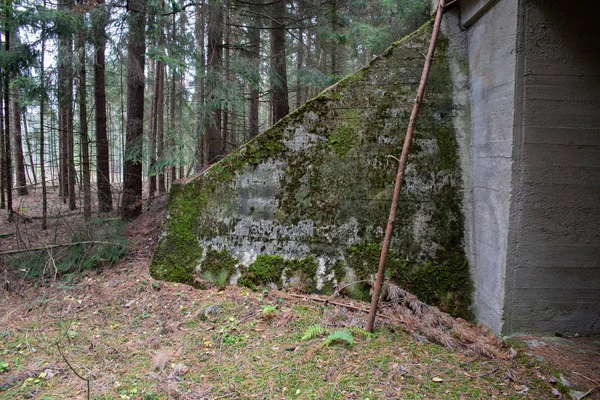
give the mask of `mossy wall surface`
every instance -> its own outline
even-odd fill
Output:
[[[375,273],[391,200],[398,162],[390,156],[399,157],[431,33],[431,24],[397,43],[367,66],[328,89],[189,183],[173,186],[163,235],[155,251],[150,271],[155,278],[203,286],[203,282],[241,284],[251,287],[262,284],[282,286],[299,285],[310,291],[328,292],[341,283],[367,280]],[[438,45],[409,161],[388,267],[389,277],[427,301],[457,315],[468,316],[471,292],[469,270],[462,246],[462,230],[460,173],[453,119],[452,85],[446,53],[447,42],[442,38]],[[352,296],[368,298],[368,286],[362,282],[348,289]]]

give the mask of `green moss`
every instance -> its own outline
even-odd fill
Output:
[[[283,257],[263,254],[258,256],[256,260],[249,266],[247,271],[243,273],[238,282],[239,285],[245,286],[253,289],[261,285],[267,285],[272,283],[281,288],[282,280],[282,273],[286,265],[286,262]]]
[[[237,258],[233,257],[230,251],[226,250],[219,251],[209,248],[205,257],[201,264],[200,274],[202,278],[219,286],[225,286],[230,282],[231,277],[236,273],[238,262]]]
[[[428,262],[422,264],[407,260],[394,251],[389,251],[386,267],[386,277],[415,295],[422,301],[439,307],[444,311],[456,316],[471,319],[472,315],[470,310],[472,287],[468,265],[462,250],[454,250],[440,263]],[[348,266],[354,270],[358,281],[373,279],[377,271],[381,250],[381,246],[375,244],[355,246],[349,249],[346,255]],[[357,284],[348,291],[350,295],[364,300],[369,284]]]
[[[155,250],[153,260],[150,266],[150,273],[156,279],[195,285],[194,275],[196,266],[203,254],[203,250],[199,243],[194,231],[202,204],[206,201],[205,197],[198,195],[199,184],[179,185],[175,184],[172,188],[169,209],[170,220],[167,224],[167,235],[160,242]]]
[[[258,256],[257,258],[242,275],[238,281],[239,285],[245,286],[253,289],[259,286],[274,284],[280,288],[282,285],[282,278],[284,271],[287,278],[297,277],[302,284],[307,286],[303,289],[310,290],[314,290],[316,285],[316,274],[318,265],[314,257],[309,256],[304,259],[297,259],[285,260],[283,257],[263,254]]]

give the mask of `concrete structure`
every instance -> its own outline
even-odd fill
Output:
[[[460,0],[460,10],[451,10],[446,21],[446,33],[454,43],[466,43],[469,71],[471,107],[471,133],[463,147],[463,168],[471,191],[465,197],[467,243],[475,284],[474,304],[477,318],[498,333],[537,332],[576,332],[588,334],[600,331],[600,28],[591,1],[566,2],[558,0]],[[454,28],[460,22],[461,30]]]
[[[469,316],[471,309],[478,320],[498,334],[531,333],[598,333],[600,327],[600,30],[591,0],[572,2],[557,0],[458,0],[444,18],[444,34],[439,43],[405,183],[389,264],[390,278],[428,301],[455,315]],[[173,186],[165,232],[154,256],[151,271],[154,277],[202,286],[204,282],[289,285],[302,280],[306,288],[325,292],[344,282],[367,281],[375,272],[395,174],[395,162],[388,155],[399,154],[431,30],[430,24],[396,44],[369,65],[323,93],[189,183]],[[368,287],[353,285],[351,295],[368,298]],[[467,259],[475,289],[471,294]]]

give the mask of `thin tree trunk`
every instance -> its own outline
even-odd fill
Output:
[[[391,206],[379,263],[376,281],[373,290],[372,299],[366,329],[369,332],[373,332],[374,324],[385,273],[385,268],[397,215],[397,210],[402,186],[404,179],[408,156],[412,142],[413,135],[423,98],[437,40],[443,13],[444,4],[444,0],[440,0],[437,11],[431,39],[415,101],[410,118],[398,167]]]
[[[157,154],[159,166],[158,181],[158,191],[160,195],[166,193],[164,154],[164,95],[165,73],[164,63],[160,62],[160,69],[156,71],[158,75],[157,96],[157,143],[158,147]],[[161,39],[164,43],[164,39]]]
[[[141,201],[142,195],[142,153],[144,102],[145,25],[145,14],[146,4],[145,0],[130,0],[128,14],[129,28],[128,41],[127,112],[127,131],[124,161],[124,174],[122,204],[122,216],[124,220],[131,220],[141,215],[142,205]]]
[[[80,67],[78,84],[80,132],[80,149],[83,178],[84,206],[84,216],[87,220],[91,218],[91,200],[90,177],[90,168],[89,145],[87,117],[87,99],[86,76],[86,60],[85,37],[83,32],[80,32],[78,38],[79,55]],[[80,4],[83,5],[83,0],[80,0]]]
[[[203,2],[196,5],[195,14],[195,34],[196,40],[195,44],[196,50],[196,54],[199,59],[196,60],[195,93],[196,101],[195,129],[196,139],[196,174],[205,166],[205,150],[204,148],[205,138],[203,126],[204,124],[204,112],[205,108],[204,104],[205,100],[204,98],[205,54],[204,50],[205,32],[204,23],[205,25],[205,16]]]
[[[169,126],[169,130],[168,149],[171,154],[176,153],[175,148],[176,124],[176,85],[178,78],[178,74],[175,67],[171,67],[170,97]],[[177,179],[177,167],[176,167],[179,156],[171,157],[170,167],[171,183]],[[172,20],[171,46],[175,48],[176,38],[176,14],[173,12]]]
[[[44,124],[45,98],[45,72],[44,68],[45,46],[45,23],[43,21],[41,31],[41,45],[40,78],[40,125],[40,151],[39,155],[40,161],[40,169],[42,188],[42,228],[44,231],[47,227],[47,194],[45,168],[45,156],[44,152],[45,148]],[[42,3],[46,8],[46,0]]]
[[[4,85],[2,81],[4,76],[4,71],[0,68],[0,197],[0,209],[6,209],[6,197],[5,195],[7,178],[6,163],[5,147],[4,120],[3,103],[4,95]]]
[[[222,156],[223,145],[221,133],[222,127],[222,116],[219,99],[216,92],[219,86],[222,61],[223,15],[220,0],[209,0],[208,11],[209,9],[208,24],[208,63],[207,90],[208,100],[212,114],[212,118],[207,119],[206,130],[208,142],[208,158],[207,163],[213,163],[219,160]]]
[[[289,107],[287,81],[285,38],[285,22],[284,22],[286,7],[286,1],[282,0],[272,4],[271,45],[271,77],[273,118],[272,123],[274,124],[289,113]]]
[[[301,77],[302,73],[304,53],[304,46],[303,39],[304,29],[298,29],[298,33],[299,41],[298,39],[297,58],[296,83],[296,110],[303,104],[302,93]]]
[[[33,182],[35,186],[38,183],[37,178],[36,168],[33,159],[33,155],[29,135],[27,119],[26,107],[23,107],[23,109],[19,111],[22,112],[23,128],[24,128],[25,140],[27,146],[28,156],[30,164],[30,168],[33,176]]]
[[[105,50],[106,46],[105,31],[105,26],[100,17],[98,21],[94,21],[96,34],[94,73],[95,124],[96,132],[96,174],[98,197],[98,211],[104,213],[112,211],[113,207],[110,180],[110,169],[109,146],[107,132],[106,91],[105,76]],[[104,0],[97,0],[97,7],[104,9]]]
[[[260,53],[260,27],[261,23],[257,16],[253,20],[253,26],[248,29],[249,41],[250,64],[253,70],[254,80],[250,82],[249,103],[249,134],[250,138],[255,137],[259,132],[259,121],[260,89],[260,64],[261,60]]]
[[[24,196],[28,194],[23,151],[21,127],[21,114],[20,105],[17,94],[15,89],[12,103],[13,123],[14,156],[15,163],[17,190],[17,195]]]
[[[12,197],[12,162],[11,151],[10,128],[10,86],[9,87],[11,72],[10,70],[5,70],[4,77],[4,116],[5,120],[4,131],[5,158],[6,178],[6,204],[8,212],[8,220],[12,221],[13,216]],[[7,54],[9,54],[10,48],[10,43],[11,35],[8,29],[5,32],[5,50]],[[6,17],[5,21],[11,21],[11,11],[12,7],[10,0],[6,0]]]

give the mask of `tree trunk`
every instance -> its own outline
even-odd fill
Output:
[[[271,47],[271,78],[273,117],[272,123],[274,124],[289,113],[289,109],[286,66],[286,58],[284,21],[286,8],[286,1],[282,0],[274,3],[271,7],[272,14]]]
[[[23,107],[20,111],[22,112],[23,128],[24,128],[25,140],[27,146],[28,156],[30,164],[30,168],[33,176],[33,182],[36,186],[38,182],[37,177],[36,167],[34,163],[33,156],[29,134],[28,128],[27,117],[26,107]]]
[[[204,103],[205,101],[204,96],[205,54],[204,50],[205,32],[204,23],[205,25],[205,16],[203,2],[196,5],[195,14],[195,40],[196,54],[198,58],[196,62],[195,91],[196,103],[195,127],[196,141],[196,174],[205,166],[205,136],[203,127],[204,123],[205,108]]]
[[[160,195],[166,193],[164,154],[164,95],[165,73],[165,69],[163,63],[159,62],[160,68],[157,68],[157,77],[158,81],[156,90],[157,94],[157,146],[158,144],[157,154],[159,166],[158,181],[158,191]]]
[[[176,173],[177,171],[176,165],[179,157],[178,156],[175,147],[176,125],[176,85],[178,78],[178,74],[175,67],[170,67],[171,74],[170,97],[169,126],[169,131],[168,148],[171,155],[175,154],[175,157],[171,157],[170,165],[171,183],[177,179]],[[173,12],[172,19],[171,48],[174,48],[176,44],[176,14]]]
[[[205,129],[208,141],[208,164],[218,161],[222,156],[223,146],[221,132],[222,127],[221,100],[218,93],[222,61],[223,15],[220,0],[209,0],[208,8],[209,12],[208,19],[208,57],[207,92],[209,108],[212,113],[212,118],[207,119],[206,127]]]
[[[149,77],[154,80],[153,84],[149,84],[149,86],[153,86],[151,92],[150,123],[148,146],[148,196],[149,200],[153,196],[157,189],[156,168],[156,152],[157,118],[157,100],[158,74],[160,67],[160,61],[155,61],[154,63],[153,74],[149,74]]]
[[[110,170],[109,147],[107,131],[106,93],[105,74],[105,50],[106,46],[105,29],[102,16],[96,21],[94,21],[94,28],[96,37],[95,50],[94,77],[95,122],[96,132],[96,175],[98,195],[98,211],[104,213],[112,211],[113,207],[110,180]],[[97,0],[98,7],[104,9],[104,0]]]
[[[6,195],[5,197],[7,179],[6,162],[5,144],[4,121],[3,103],[4,95],[4,86],[3,82],[4,72],[1,68],[0,71],[0,197],[0,209],[6,209]]]
[[[40,111],[39,115],[40,121],[40,135],[39,140],[40,146],[39,150],[40,170],[42,189],[42,228],[44,231],[47,227],[47,194],[45,168],[45,142],[44,129],[45,95],[44,97],[45,89],[45,72],[44,68],[45,46],[45,23],[43,21],[41,31],[41,38],[40,77],[40,93],[42,94],[40,97]],[[46,0],[42,3],[46,8]]]
[[[80,148],[82,164],[84,200],[84,217],[89,220],[91,217],[91,201],[90,178],[89,138],[88,137],[87,110],[86,66],[86,58],[85,37],[82,30],[78,37],[79,57],[80,65],[78,85],[79,105],[80,139]],[[80,0],[80,4],[83,5],[83,0]],[[83,15],[82,20],[83,23]]]
[[[17,195],[24,196],[28,194],[23,151],[21,127],[21,111],[17,93],[14,91],[12,106],[13,118],[13,128],[14,150],[15,167],[16,171]]]
[[[122,216],[124,220],[131,220],[141,215],[142,205],[141,201],[142,195],[142,153],[144,101],[145,23],[145,16],[146,0],[130,0],[128,13],[129,29],[128,39],[127,112],[127,129],[124,160],[124,173],[122,207]]]
[[[10,102],[10,84],[11,70],[4,70],[4,116],[5,120],[4,131],[5,159],[6,183],[6,205],[8,212],[8,220],[12,221],[13,214],[12,199],[12,162],[11,151],[10,128],[10,112],[9,108]],[[10,48],[10,42],[11,34],[8,28],[5,32],[5,50],[7,54],[9,54]],[[12,7],[10,0],[6,0],[6,17],[5,21],[11,21],[11,11]]]
[[[296,82],[296,110],[303,104],[302,92],[301,77],[303,65],[304,59],[303,61],[304,55],[304,46],[303,39],[304,29],[300,28],[298,31],[298,38],[297,59]]]
[[[249,101],[249,134],[250,138],[255,137],[259,132],[259,121],[260,89],[260,64],[261,60],[260,53],[260,35],[261,31],[259,18],[255,17],[253,20],[253,26],[248,29],[249,41],[248,50],[250,54],[250,63],[252,70],[252,76],[255,78],[250,82]]]

